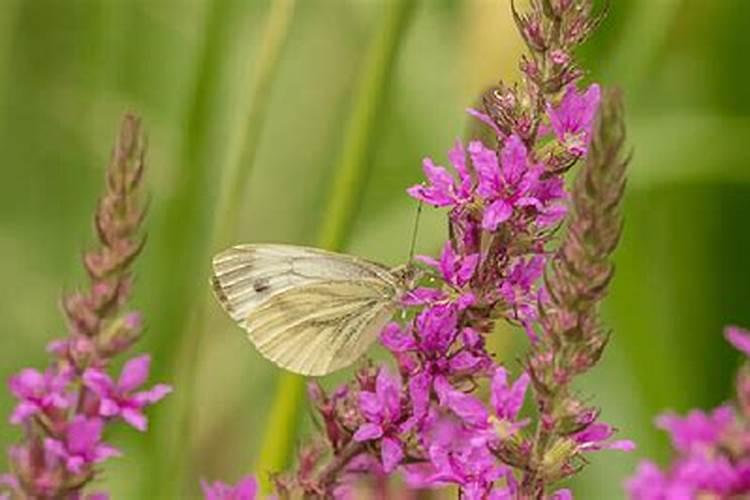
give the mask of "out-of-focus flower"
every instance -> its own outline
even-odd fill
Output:
[[[201,480],[201,486],[205,500],[254,500],[257,498],[258,486],[256,479],[251,476],[247,476],[238,481],[237,485],[231,485],[218,481],[211,483]]]
[[[750,363],[747,359],[738,376],[738,396],[739,412],[730,404],[724,404],[709,412],[694,409],[684,417],[669,413],[657,417],[657,426],[669,432],[677,455],[664,470],[649,460],[640,464],[633,477],[627,480],[625,487],[632,500],[660,500],[704,498],[713,499],[746,498],[750,493],[750,415],[746,412],[743,398],[745,393],[742,383]],[[728,327],[725,332],[726,339],[739,350],[746,354],[747,332],[736,327]]]
[[[750,331],[734,326],[730,326],[725,329],[725,338],[737,349],[747,356],[750,356]]]

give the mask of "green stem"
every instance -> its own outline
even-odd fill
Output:
[[[375,143],[377,121],[383,108],[389,82],[393,73],[397,54],[405,33],[416,0],[392,0],[385,4],[385,11],[379,31],[371,44],[364,64],[352,111],[346,127],[342,150],[337,165],[317,242],[320,247],[331,250],[341,250],[347,243],[353,221],[358,210],[360,197],[371,163],[372,150]],[[268,473],[283,470],[288,465],[296,440],[295,435],[299,420],[304,393],[304,378],[285,372],[279,376],[275,399],[270,410],[265,428],[265,433],[256,469],[262,487],[266,490],[270,489]]]
[[[288,36],[289,27],[295,10],[296,0],[274,0],[271,9],[257,58],[256,71],[250,93],[250,104],[243,122],[239,136],[242,142],[230,164],[231,171],[227,174],[222,195],[219,202],[221,204],[213,241],[215,248],[230,243],[238,225],[237,221],[244,201],[250,174],[255,161],[261,136],[265,123],[272,90],[271,85],[275,78]]]
[[[238,136],[239,140],[231,157],[218,202],[219,207],[212,225],[211,249],[228,243],[237,227],[237,221],[265,122],[273,82],[279,66],[296,0],[275,0],[272,5],[258,55],[255,59],[247,58],[256,65],[254,77],[248,95],[248,108]],[[160,497],[178,498],[184,485],[183,478],[190,477],[191,440],[187,438],[195,427],[194,407],[196,366],[201,351],[209,294],[204,294],[205,298],[196,304],[186,329],[187,333],[178,344],[180,365],[174,375],[174,384],[179,390],[175,392],[171,415],[173,424],[166,426],[171,432],[172,437],[159,455],[162,467],[168,464],[173,478],[169,481],[161,481]],[[217,49],[210,40],[217,34],[212,28],[220,29],[221,23],[209,21],[209,28],[205,51]],[[224,15],[213,13],[214,17],[224,19]],[[203,54],[206,58],[211,59],[211,54]]]

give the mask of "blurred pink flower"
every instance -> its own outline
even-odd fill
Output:
[[[251,476],[245,476],[234,486],[218,481],[211,483],[201,480],[201,486],[205,500],[256,500],[258,492],[258,485],[256,479]]]

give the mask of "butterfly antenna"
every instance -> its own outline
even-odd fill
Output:
[[[419,225],[423,204],[422,200],[419,200],[417,207],[417,211],[414,224],[411,241],[409,253],[408,263],[412,265],[414,258],[415,250],[418,232]]]

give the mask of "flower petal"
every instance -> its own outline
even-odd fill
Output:
[[[488,206],[485,210],[482,221],[482,228],[491,232],[496,230],[499,225],[506,221],[512,216],[513,208],[511,204],[505,200],[501,199],[498,199]]]
[[[381,426],[376,424],[370,423],[366,423],[361,425],[358,430],[354,433],[353,439],[358,442],[367,441],[380,438],[383,434],[383,430]]]
[[[133,391],[145,383],[150,369],[150,356],[146,354],[134,358],[130,360],[123,366],[120,377],[118,381],[118,385],[119,389],[125,392]]]
[[[381,441],[381,458],[385,474],[386,473],[390,473],[396,468],[403,458],[404,454],[401,446],[399,442],[392,438],[386,437]]]
[[[132,408],[124,408],[120,414],[124,421],[126,422],[134,428],[144,433],[147,429],[147,419],[143,413],[139,410]]]
[[[742,352],[747,356],[750,356],[750,331],[734,326],[730,326],[725,329],[725,338],[737,349]]]

